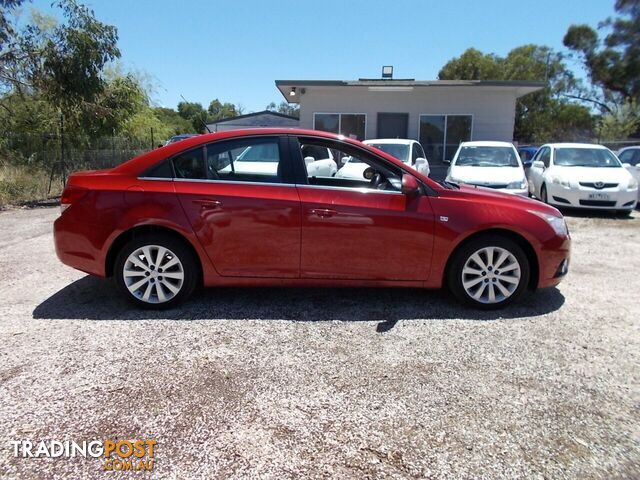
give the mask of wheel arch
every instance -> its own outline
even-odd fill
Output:
[[[446,285],[448,274],[453,260],[458,251],[470,242],[480,237],[488,235],[498,235],[512,240],[522,248],[529,262],[530,274],[528,288],[533,290],[537,288],[539,277],[539,266],[538,257],[534,248],[528,240],[523,236],[515,231],[502,228],[494,228],[478,231],[468,236],[458,243],[449,255],[445,268],[443,271],[442,285]]]
[[[129,241],[143,234],[154,233],[156,234],[161,233],[172,237],[182,242],[190,251],[198,267],[198,281],[202,283],[203,275],[203,268],[201,259],[194,245],[183,235],[179,232],[169,227],[156,225],[140,225],[131,228],[123,232],[113,240],[108,250],[105,261],[105,276],[110,277],[113,275],[115,262],[119,252]]]

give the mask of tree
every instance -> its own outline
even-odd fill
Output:
[[[564,63],[562,55],[545,46],[531,45],[524,45],[511,50],[505,58],[492,54],[485,54],[475,49],[469,49],[443,66],[439,73],[439,78],[443,80],[516,80],[546,81],[546,87],[539,91],[525,96],[517,100],[514,136],[517,140],[524,142],[536,142],[582,138],[590,135],[593,125],[591,114],[586,107],[568,102],[564,96],[565,92],[572,91],[577,82]]]
[[[603,110],[614,114],[615,105],[621,105],[628,101],[640,101],[640,0],[617,0],[614,7],[618,17],[614,19],[610,18],[601,23],[599,27],[608,29],[608,33],[601,39],[598,34],[592,27],[583,24],[570,26],[563,40],[564,45],[577,54],[581,59],[592,85],[601,91],[583,91],[579,98],[596,104]]]
[[[631,100],[621,106],[616,108],[614,112],[608,112],[603,115],[598,122],[596,129],[598,137],[601,141],[613,141],[627,138],[634,134],[640,126],[640,109],[635,101]]]
[[[206,132],[205,126],[208,120],[208,114],[201,104],[196,102],[188,102],[184,101],[179,103],[177,107],[178,113],[182,118],[188,120],[191,124],[193,131],[200,133]]]
[[[299,106],[290,104],[288,102],[282,101],[280,104],[276,105],[276,103],[272,102],[266,106],[266,110],[271,111],[276,111],[276,112],[295,117],[299,117]]]
[[[220,100],[216,98],[210,102],[208,109],[208,121],[213,122],[228,118],[234,117],[240,114],[239,113],[235,105],[231,103],[224,103],[220,102]]]

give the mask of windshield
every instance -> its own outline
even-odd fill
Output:
[[[409,151],[410,153],[409,145],[397,144],[372,144],[372,146],[381,150],[385,152],[406,163],[409,159]]]
[[[461,148],[457,159],[454,164],[458,166],[497,167],[518,167],[519,165],[514,149],[510,147],[471,146],[466,146]]]
[[[596,167],[601,167],[605,168],[612,167],[621,167],[620,163],[613,153],[606,149],[588,148],[557,148],[555,152],[554,164],[558,166],[573,166]]]

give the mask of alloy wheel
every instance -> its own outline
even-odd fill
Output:
[[[129,255],[124,263],[123,272],[124,283],[129,292],[136,298],[146,303],[157,304],[167,302],[172,299],[180,292],[185,280],[185,272],[181,261],[172,251],[165,247],[157,245],[145,245],[135,250]]]
[[[484,304],[493,304],[502,302],[511,296],[518,288],[522,275],[520,265],[513,253],[501,247],[493,246],[487,246],[476,251],[467,259],[462,270],[462,285],[466,293],[475,300]]]

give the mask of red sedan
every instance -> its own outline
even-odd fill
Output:
[[[198,136],[151,151],[110,170],[74,173],[70,178],[61,198],[62,213],[54,225],[56,252],[63,263],[98,277],[113,277],[123,294],[141,307],[167,308],[185,300],[197,286],[344,286],[448,288],[463,302],[482,308],[498,308],[513,302],[530,290],[557,285],[568,271],[570,239],[564,219],[556,209],[538,202],[485,189],[431,180],[383,151],[340,136],[311,130],[261,129],[232,131]],[[340,178],[334,172],[346,164],[362,173],[362,178]]]

